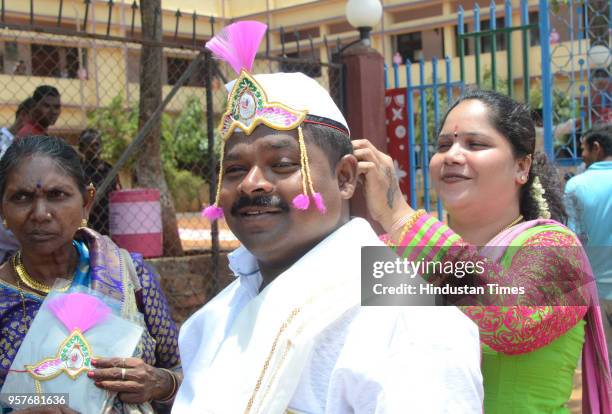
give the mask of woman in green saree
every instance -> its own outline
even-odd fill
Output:
[[[387,232],[386,239],[404,257],[413,260],[484,263],[484,272],[477,277],[469,276],[463,279],[432,274],[422,274],[427,281],[438,284],[469,283],[486,288],[488,284],[525,289],[524,300],[511,295],[471,298],[470,306],[462,306],[462,310],[478,325],[482,344],[482,367],[485,395],[484,412],[494,414],[570,413],[567,404],[571,396],[574,373],[582,351],[583,369],[583,413],[610,414],[610,376],[608,358],[590,265],[576,236],[561,223],[565,218],[560,186],[544,155],[535,153],[535,130],[528,108],[495,91],[468,91],[451,107],[443,120],[429,172],[436,190],[449,214],[451,222],[448,226],[422,210],[416,212],[406,203],[392,174],[393,161],[365,140],[354,141],[355,154],[365,178],[365,192],[369,211]]]

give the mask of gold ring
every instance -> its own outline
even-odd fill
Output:
[[[125,380],[126,374],[126,368],[121,368],[121,380]]]

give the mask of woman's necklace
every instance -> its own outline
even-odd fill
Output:
[[[15,256],[13,256],[12,263],[14,269],[18,276],[20,281],[24,284],[31,289],[47,294],[51,291],[51,287],[43,283],[39,282],[35,280],[29,275],[24,266],[22,262],[21,256],[21,252],[19,250]],[[70,284],[65,285],[67,286],[57,289],[57,290],[62,292],[67,290],[70,286]],[[68,280],[71,280],[75,275],[71,275]]]
[[[18,278],[17,283],[17,285],[21,300],[22,304],[22,320],[25,326],[27,325],[26,306],[25,299],[22,287],[21,286],[20,280]]]
[[[500,233],[510,228],[519,223],[524,219],[523,215],[519,215],[518,217],[509,224],[503,228],[500,232]]]

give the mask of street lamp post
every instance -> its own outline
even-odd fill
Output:
[[[359,30],[360,39],[344,47],[341,51],[344,68],[345,114],[353,139],[368,138],[376,147],[386,153],[387,148],[385,124],[384,94],[384,58],[379,52],[371,47],[370,35],[371,29],[380,22],[382,14],[382,7],[379,0],[349,0],[346,5],[346,18],[352,26]],[[366,217],[377,230],[382,231],[376,222],[368,215],[366,202],[362,189],[358,188],[355,195],[351,200],[351,215]]]
[[[370,33],[373,27],[380,21],[382,14],[382,6],[379,0],[348,0],[346,7],[346,16],[349,23],[355,28],[359,30],[360,36],[360,40],[365,44],[369,46],[370,44]]]

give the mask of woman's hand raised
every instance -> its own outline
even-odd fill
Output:
[[[352,141],[355,156],[358,160],[358,174],[364,176],[364,192],[369,213],[374,219],[378,221],[386,232],[390,232],[393,224],[403,217],[414,212],[406,202],[401,192],[392,158],[380,151],[369,141],[365,139]]]

